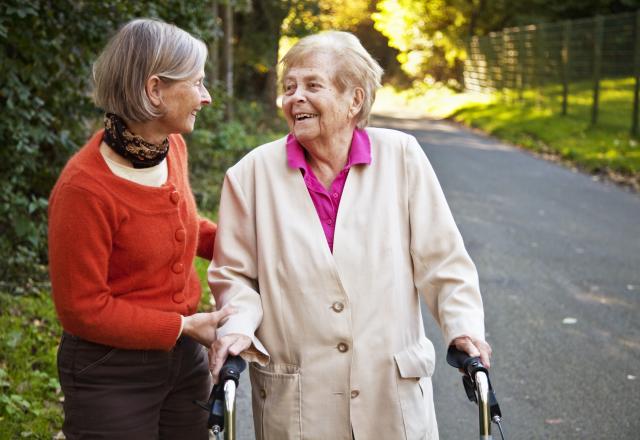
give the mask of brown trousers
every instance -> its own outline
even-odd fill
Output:
[[[65,417],[63,431],[67,439],[160,440],[208,440],[207,412],[196,406],[194,400],[207,400],[211,389],[211,381],[205,347],[187,337],[181,337],[170,352],[150,350],[124,350],[93,343],[68,334],[64,332],[58,352],[58,369],[62,391],[65,395],[64,406]]]

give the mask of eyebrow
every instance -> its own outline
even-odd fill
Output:
[[[303,82],[304,81],[317,80],[324,80],[324,78],[316,74],[310,74],[312,75],[307,75],[302,77]],[[284,78],[285,81],[289,80],[293,80],[293,77],[292,77],[288,75]]]

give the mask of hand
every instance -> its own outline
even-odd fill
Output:
[[[236,313],[236,310],[230,307],[225,307],[218,311],[205,313],[197,313],[190,316],[184,317],[184,322],[182,334],[190,337],[206,347],[210,347],[216,339],[216,330],[222,321],[230,315]]]
[[[230,354],[236,356],[251,346],[252,342],[251,338],[242,334],[229,334],[218,339],[212,344],[209,350],[209,368],[213,377],[214,383],[217,383],[219,373],[229,353]]]
[[[476,339],[466,336],[462,336],[453,340],[451,344],[455,346],[457,349],[465,352],[472,357],[480,357],[481,362],[487,369],[490,368],[490,359],[492,352],[492,350],[488,343],[482,340]]]

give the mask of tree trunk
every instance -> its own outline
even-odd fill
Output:
[[[225,112],[227,122],[233,118],[233,39],[233,8],[232,1],[228,0],[224,7],[224,42],[225,80],[225,87],[227,99],[226,111]]]

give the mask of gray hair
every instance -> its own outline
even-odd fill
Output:
[[[144,85],[151,76],[156,75],[166,81],[174,81],[183,80],[194,76],[203,68],[207,55],[207,49],[205,44],[177,26],[152,19],[135,19],[124,25],[109,42],[93,65],[94,97],[95,104],[107,112],[114,113],[126,120],[144,122],[160,117],[163,113],[149,101]]]
[[[319,53],[327,53],[335,59],[335,65],[333,81],[341,92],[358,87],[364,89],[364,100],[362,108],[356,117],[358,129],[367,127],[372,106],[375,99],[376,90],[380,87],[383,70],[362,45],[357,37],[351,33],[339,31],[327,31],[305,37],[295,44],[280,61],[284,78],[289,69],[304,62],[308,56]]]

